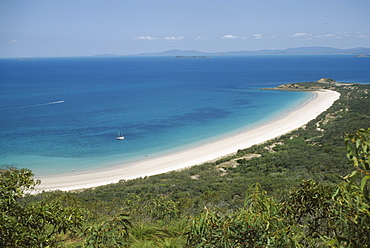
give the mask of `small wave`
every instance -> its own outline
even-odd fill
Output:
[[[8,110],[22,108],[26,108],[33,107],[42,106],[56,104],[64,103],[64,100],[61,100],[59,101],[50,102],[46,103],[34,104],[30,105],[18,106],[3,108],[0,108],[0,110]]]

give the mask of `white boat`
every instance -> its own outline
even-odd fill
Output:
[[[121,133],[119,132],[116,138],[118,140],[123,140],[124,138],[123,133]]]

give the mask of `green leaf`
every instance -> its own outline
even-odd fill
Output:
[[[343,178],[344,179],[346,180],[347,179],[354,177],[358,171],[356,170],[357,171],[352,171],[351,174],[348,175]]]
[[[361,143],[361,139],[356,139],[356,148],[358,149]]]
[[[354,183],[354,181],[358,179],[361,175],[362,174],[358,172],[360,171],[355,171],[355,172],[351,178],[350,176],[350,181],[349,182],[350,184]]]
[[[354,166],[357,167],[358,167],[358,159],[355,157],[353,157]]]
[[[331,245],[339,247],[340,245],[340,244],[337,238],[335,238],[329,241],[326,242],[330,245]]]
[[[366,182],[370,177],[370,176],[366,176],[362,178],[360,188],[362,193],[363,191],[364,193],[364,187],[365,189]]]

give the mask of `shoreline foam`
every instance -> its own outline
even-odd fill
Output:
[[[130,163],[107,168],[83,172],[78,172],[66,175],[40,176],[34,179],[41,179],[41,184],[35,188],[37,192],[44,190],[62,190],[64,191],[95,187],[112,183],[116,183],[121,180],[125,180],[154,175],[181,169],[216,159],[236,152],[240,149],[244,149],[256,144],[262,143],[266,141],[282,135],[298,128],[304,125],[329,108],[340,96],[339,92],[325,90],[315,91],[316,96],[309,101],[290,112],[277,119],[264,124],[258,127],[212,142],[166,155],[150,158]]]

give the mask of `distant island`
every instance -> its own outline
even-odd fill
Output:
[[[252,51],[250,50],[230,51],[210,53],[194,50],[181,50],[177,49],[160,52],[150,53],[134,54],[129,56],[173,56],[181,58],[184,57],[222,56],[227,55],[353,55],[359,57],[366,57],[370,56],[370,48],[362,47],[353,48],[347,49],[341,49],[337,48],[316,46],[310,47],[302,47],[283,49],[268,49]]]
[[[180,57],[180,59],[183,58],[212,58],[209,56],[177,56],[173,58],[179,59]]]

